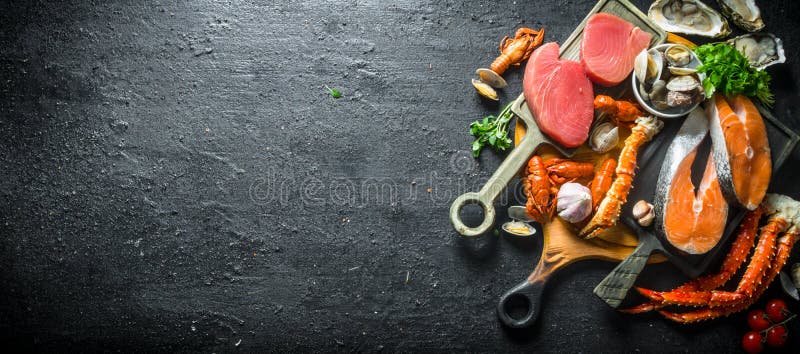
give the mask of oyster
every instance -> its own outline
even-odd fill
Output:
[[[733,46],[747,57],[753,67],[759,70],[774,64],[783,63],[786,61],[782,41],[771,33],[752,33],[730,39],[726,42]]]
[[[729,35],[731,31],[727,22],[718,12],[698,0],[657,0],[653,2],[648,11],[648,17],[666,31],[671,32],[717,38],[721,38]]]
[[[754,32],[763,29],[764,25],[759,8],[755,3],[755,0],[717,0],[723,14],[729,18],[735,24],[739,27],[749,32]]]

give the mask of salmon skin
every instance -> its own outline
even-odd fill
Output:
[[[708,122],[702,109],[696,108],[689,115],[667,151],[658,179],[654,203],[656,230],[661,237],[677,249],[690,254],[704,254],[714,248],[719,242],[724,232],[728,213],[728,204],[722,194],[713,158],[709,155],[701,183],[695,188],[691,178],[693,164],[698,153],[698,148],[708,134]]]
[[[584,27],[582,40],[580,46],[580,53],[581,61],[587,76],[594,82],[605,87],[614,86],[622,82],[633,70],[635,58],[641,51],[648,48],[652,36],[624,19],[608,13],[598,13],[591,16]]]
[[[723,193],[730,204],[742,206],[750,211],[758,207],[765,195],[771,179],[772,167],[770,148],[763,119],[757,108],[750,99],[742,94],[727,98],[718,93],[707,103],[706,111],[709,121],[709,127],[712,139],[714,162],[720,181]]]
[[[527,104],[535,119],[540,130],[562,145],[569,148],[576,147],[582,144],[587,138],[594,114],[593,101],[594,97],[592,84],[586,76],[579,62],[559,59],[559,47],[557,43],[550,42],[536,49],[526,65],[523,81],[523,91]]]

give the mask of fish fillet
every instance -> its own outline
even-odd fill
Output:
[[[648,47],[652,36],[624,19],[607,13],[599,13],[594,15],[588,20],[584,29],[580,49],[581,62],[587,75],[591,81],[604,86],[613,86],[619,84],[632,72],[635,58],[640,52]]]
[[[587,138],[594,113],[593,100],[594,96],[592,84],[586,76],[579,62],[559,59],[559,47],[557,43],[551,42],[544,45],[534,51],[526,66],[523,81],[523,90],[528,106],[533,114],[540,129],[558,143],[566,147],[576,147],[582,144]]]
[[[770,149],[763,118],[751,100],[742,94],[727,98],[720,94],[716,94],[707,106],[707,114],[710,119],[712,139],[714,143],[717,170],[719,170],[722,187],[731,202],[735,201],[749,210],[753,210],[760,204],[766,193],[771,178],[772,168]]]
[[[680,164],[670,187],[665,211],[664,224],[667,240],[677,248],[691,254],[702,254],[707,252],[717,245],[723,234],[727,218],[728,206],[720,188],[712,157],[709,157],[701,183],[696,189],[691,180],[691,167],[697,154],[696,147]]]

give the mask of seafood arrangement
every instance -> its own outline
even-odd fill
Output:
[[[566,225],[576,240],[602,244],[618,230],[621,223],[654,235],[649,248],[663,251],[675,264],[674,257],[713,257],[731,238],[735,238],[718,273],[698,277],[670,291],[635,288],[647,302],[621,311],[632,314],[657,311],[672,321],[688,323],[720,317],[749,308],[779,274],[800,234],[800,203],[787,196],[767,193],[775,163],[764,118],[750,96],[766,103],[763,93],[729,91],[719,77],[745,69],[715,68],[713,82],[708,81],[700,47],[674,33],[697,35],[718,41],[732,33],[726,17],[739,28],[752,32],[765,27],[755,1],[719,1],[721,13],[698,0],[655,0],[644,17],[619,16],[606,12],[590,13],[580,27],[579,57],[564,57],[565,49],[555,42],[543,43],[544,30],[520,29],[514,38],[505,37],[500,47],[502,55],[493,62],[490,69],[478,69],[479,80],[472,80],[478,92],[492,98],[490,89],[507,86],[500,75],[510,66],[528,59],[523,76],[523,92],[511,111],[519,115],[520,106],[525,106],[536,125],[525,119],[526,125],[552,140],[564,157],[551,157],[528,150],[520,178],[526,202],[515,211],[524,214],[501,226],[508,235],[527,236],[537,232],[528,222],[539,222],[546,231],[550,224]],[[724,42],[746,58],[740,61],[757,72],[786,60],[781,40],[770,33],[749,33]],[[505,293],[501,305],[516,291],[526,292],[531,284],[541,292],[543,265],[542,260],[526,282]],[[644,176],[645,186],[654,186],[647,196],[636,192],[639,164],[660,169],[657,182],[651,169]],[[503,322],[512,327],[527,326],[536,315],[529,311],[524,320],[511,319],[500,305],[497,312]],[[747,269],[734,290],[722,289],[745,262],[754,247]],[[596,156],[590,161],[567,158],[582,147]],[[625,274],[630,282],[613,307],[617,307],[636,278],[637,271]],[[695,306],[687,312],[664,311],[665,306]],[[641,23],[651,23],[670,33],[647,31]],[[669,131],[663,119],[684,120]],[[800,265],[790,273],[800,286]],[[768,87],[769,78],[747,83]],[[628,257],[649,257],[651,251],[636,255],[638,248]],[[559,258],[546,249],[541,259]],[[656,161],[650,161],[655,151],[663,151]],[[766,218],[766,225],[758,233],[760,219]],[[621,85],[630,75],[632,86]],[[611,0],[602,0],[597,8]]]
[[[641,51],[636,58],[634,69],[633,82],[636,97],[648,112],[664,118],[673,118],[683,116],[705,99],[705,93],[701,84],[702,79],[698,74],[696,69],[700,64],[697,57],[689,47],[681,44],[665,44]]]

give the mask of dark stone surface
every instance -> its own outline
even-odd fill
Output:
[[[229,352],[238,350],[405,351],[736,351],[745,328],[742,315],[695,326],[676,326],[654,315],[630,317],[609,310],[590,290],[614,265],[601,262],[579,262],[548,284],[540,322],[527,330],[510,331],[499,325],[494,312],[498,296],[526,276],[537,259],[540,240],[496,237],[468,240],[458,238],[446,218],[451,199],[464,191],[477,189],[504,157],[487,152],[476,162],[469,155],[468,123],[497,109],[481,101],[467,82],[472,70],[493,60],[499,39],[520,26],[547,27],[546,41],[563,41],[596,1],[419,1],[245,2],[178,1],[147,2],[116,0],[91,2],[4,2],[0,7],[0,327],[3,344],[24,349]],[[774,68],[777,115],[795,130],[800,129],[798,1],[760,1],[768,29],[786,41],[788,64]],[[798,196],[797,160],[794,156],[775,189]],[[653,284],[665,277],[681,280],[671,265],[647,267],[642,283]],[[511,86],[501,95],[504,102],[520,93],[522,72],[513,68],[506,76]],[[344,97],[335,101],[326,94],[325,85],[342,90]],[[798,345],[800,328],[792,324],[792,345]]]

